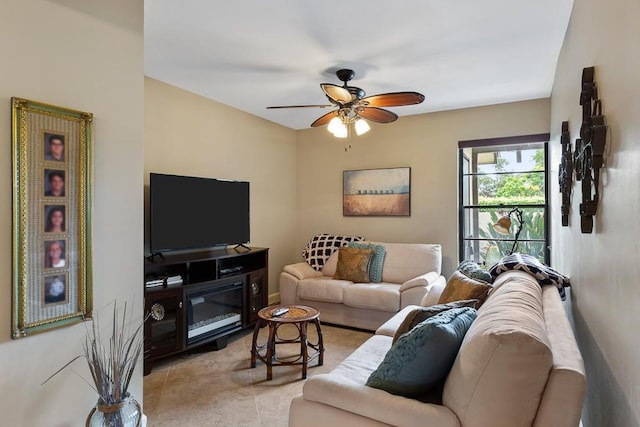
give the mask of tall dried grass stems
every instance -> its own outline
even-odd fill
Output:
[[[128,388],[138,361],[142,358],[144,346],[144,339],[143,328],[146,317],[140,322],[135,325],[132,313],[128,312],[126,301],[121,316],[118,312],[118,304],[114,301],[113,308],[113,317],[110,335],[103,339],[98,316],[93,319],[90,327],[85,323],[87,332],[83,346],[83,354],[75,357],[43,382],[43,385],[78,359],[84,357],[87,361],[93,381],[92,387],[99,394],[99,403],[105,405],[112,405],[122,401],[128,397]]]

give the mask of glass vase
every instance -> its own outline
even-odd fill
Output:
[[[86,427],[139,427],[141,424],[141,417],[142,413],[141,408],[138,402],[127,394],[125,398],[121,401],[113,404],[106,404],[100,399],[90,413],[87,419]]]

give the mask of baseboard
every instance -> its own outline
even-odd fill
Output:
[[[279,291],[278,293],[270,294],[268,298],[268,304],[271,305],[275,304],[280,302],[280,296]]]

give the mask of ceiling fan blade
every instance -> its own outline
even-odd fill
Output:
[[[343,104],[352,101],[352,95],[348,90],[343,87],[334,84],[326,83],[321,83],[320,86],[324,93],[332,100],[338,103]]]
[[[363,98],[361,102],[366,103],[370,106],[375,107],[385,107],[400,106],[418,104],[424,101],[425,96],[417,92],[395,92],[393,93],[388,93],[375,95]]]
[[[322,126],[328,124],[331,119],[335,117],[338,117],[338,110],[336,110],[328,113],[322,116],[316,120],[311,124],[311,127],[317,127]]]
[[[390,111],[375,107],[361,107],[363,108],[358,110],[358,115],[363,118],[379,123],[390,123],[397,120],[398,116],[394,113]]]
[[[295,108],[320,108],[335,107],[334,105],[330,104],[323,105],[317,104],[319,105],[299,105],[279,106],[269,106],[265,108],[268,109],[276,109]]]

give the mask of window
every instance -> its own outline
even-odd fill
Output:
[[[548,134],[459,142],[459,255],[461,260],[472,260],[489,268],[501,257],[510,253],[514,245],[515,235],[520,225],[516,214],[511,215],[512,224],[508,235],[503,235],[496,231],[493,226],[503,215],[508,215],[515,207],[521,211],[523,221],[515,251],[532,255],[547,264],[549,263],[548,186],[548,152],[547,148]]]

